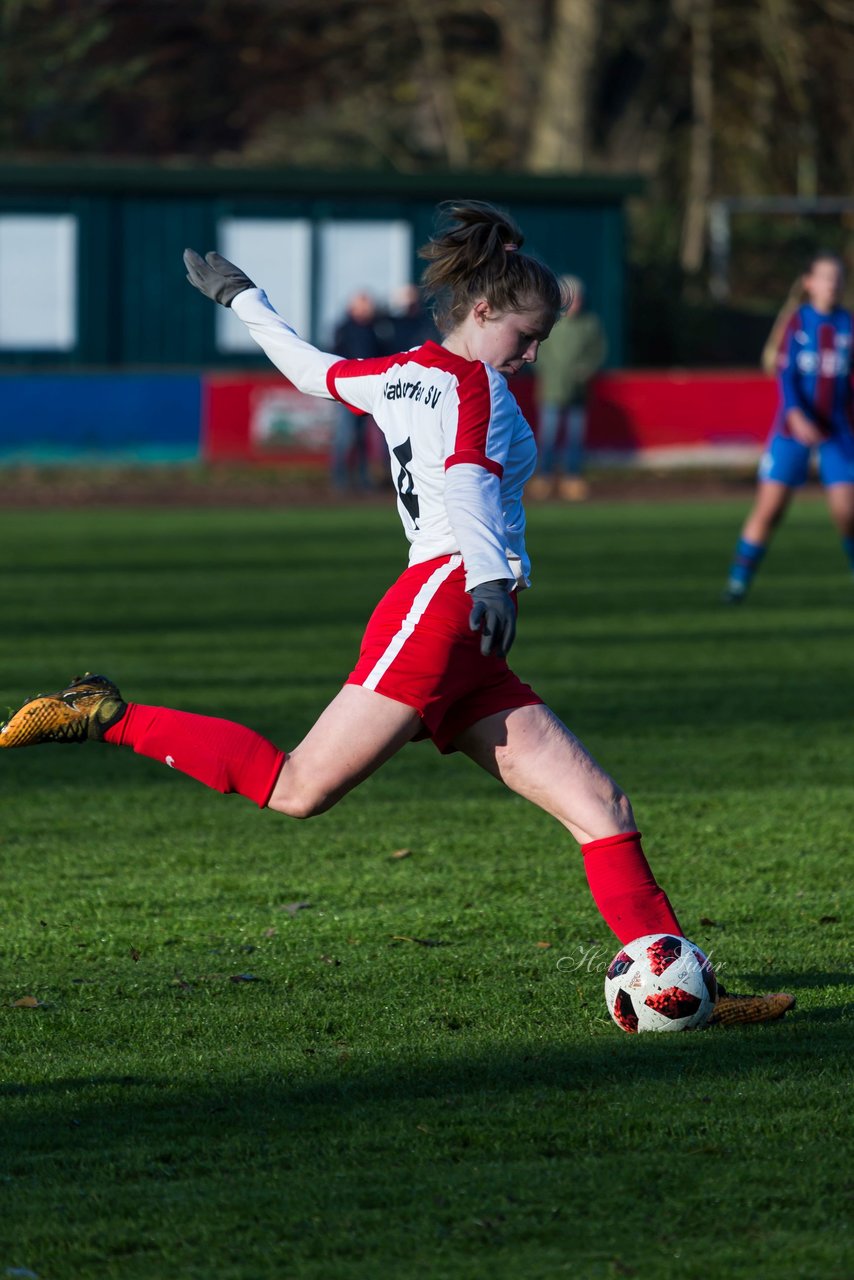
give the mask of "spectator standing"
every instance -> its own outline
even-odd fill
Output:
[[[369,470],[369,429],[371,420],[369,414],[352,412],[346,405],[340,403],[336,406],[330,465],[333,488],[342,492],[352,487],[364,490],[371,488]],[[367,291],[359,291],[350,298],[345,315],[335,329],[333,343],[335,353],[345,359],[368,359],[384,354],[379,334],[377,308],[372,296]]]
[[[583,500],[589,490],[583,476],[588,387],[592,378],[607,358],[607,341],[598,317],[584,308],[584,283],[575,276],[563,276],[562,285],[571,292],[572,302],[566,313],[555,325],[548,340],[540,348],[537,364],[537,387],[539,407],[538,472],[530,484],[529,494],[536,499],[558,496],[569,501]]]
[[[407,284],[396,290],[392,298],[391,312],[378,326],[384,354],[403,353],[421,345],[428,341],[441,342],[441,337],[429,310],[425,307],[421,291],[416,284]]]

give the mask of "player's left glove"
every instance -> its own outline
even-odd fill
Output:
[[[481,632],[481,652],[483,656],[506,656],[515,638],[516,622],[516,603],[511,590],[514,584],[512,580],[498,580],[479,584],[470,590],[474,603],[469,620],[470,630]]]
[[[183,255],[183,260],[188,273],[187,278],[190,283],[206,296],[226,307],[230,307],[233,300],[238,294],[256,286],[241,269],[214,251],[209,252],[204,259],[192,249],[186,249]]]

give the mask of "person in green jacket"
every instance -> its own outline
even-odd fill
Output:
[[[563,276],[560,282],[571,291],[572,301],[567,311],[554,327],[548,340],[540,346],[537,361],[537,393],[540,412],[538,436],[539,461],[537,474],[530,484],[529,495],[535,499],[557,496],[573,502],[587,497],[587,484],[583,477],[587,390],[590,381],[607,357],[607,342],[598,316],[584,309],[584,284],[575,276]]]

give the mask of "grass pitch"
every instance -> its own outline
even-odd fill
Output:
[[[746,607],[728,611],[717,602],[743,504],[599,505],[534,509],[529,526],[537,588],[524,598],[514,662],[630,793],[652,862],[690,933],[732,988],[795,989],[799,1010],[779,1026],[664,1037],[625,1037],[606,1018],[601,979],[616,944],[594,910],[575,845],[559,827],[459,757],[441,758],[429,744],[412,745],[330,814],[303,825],[219,796],[126,751],[93,745],[3,753],[0,1117],[0,1274],[56,1279],[372,1280],[380,1275],[468,1280],[682,1276],[689,1280],[850,1276],[845,1192],[850,1180],[844,876],[851,846],[854,590],[821,506],[805,500],[792,511]],[[368,610],[403,563],[405,550],[392,509],[4,513],[0,697],[11,705],[86,668],[112,674],[128,697],[242,719],[286,746],[296,742],[351,668]]]

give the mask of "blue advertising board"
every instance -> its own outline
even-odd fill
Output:
[[[201,377],[196,374],[123,374],[119,373],[19,374],[0,375],[0,463],[79,463],[89,458],[104,462],[170,462],[195,460],[199,457],[201,434]]]

